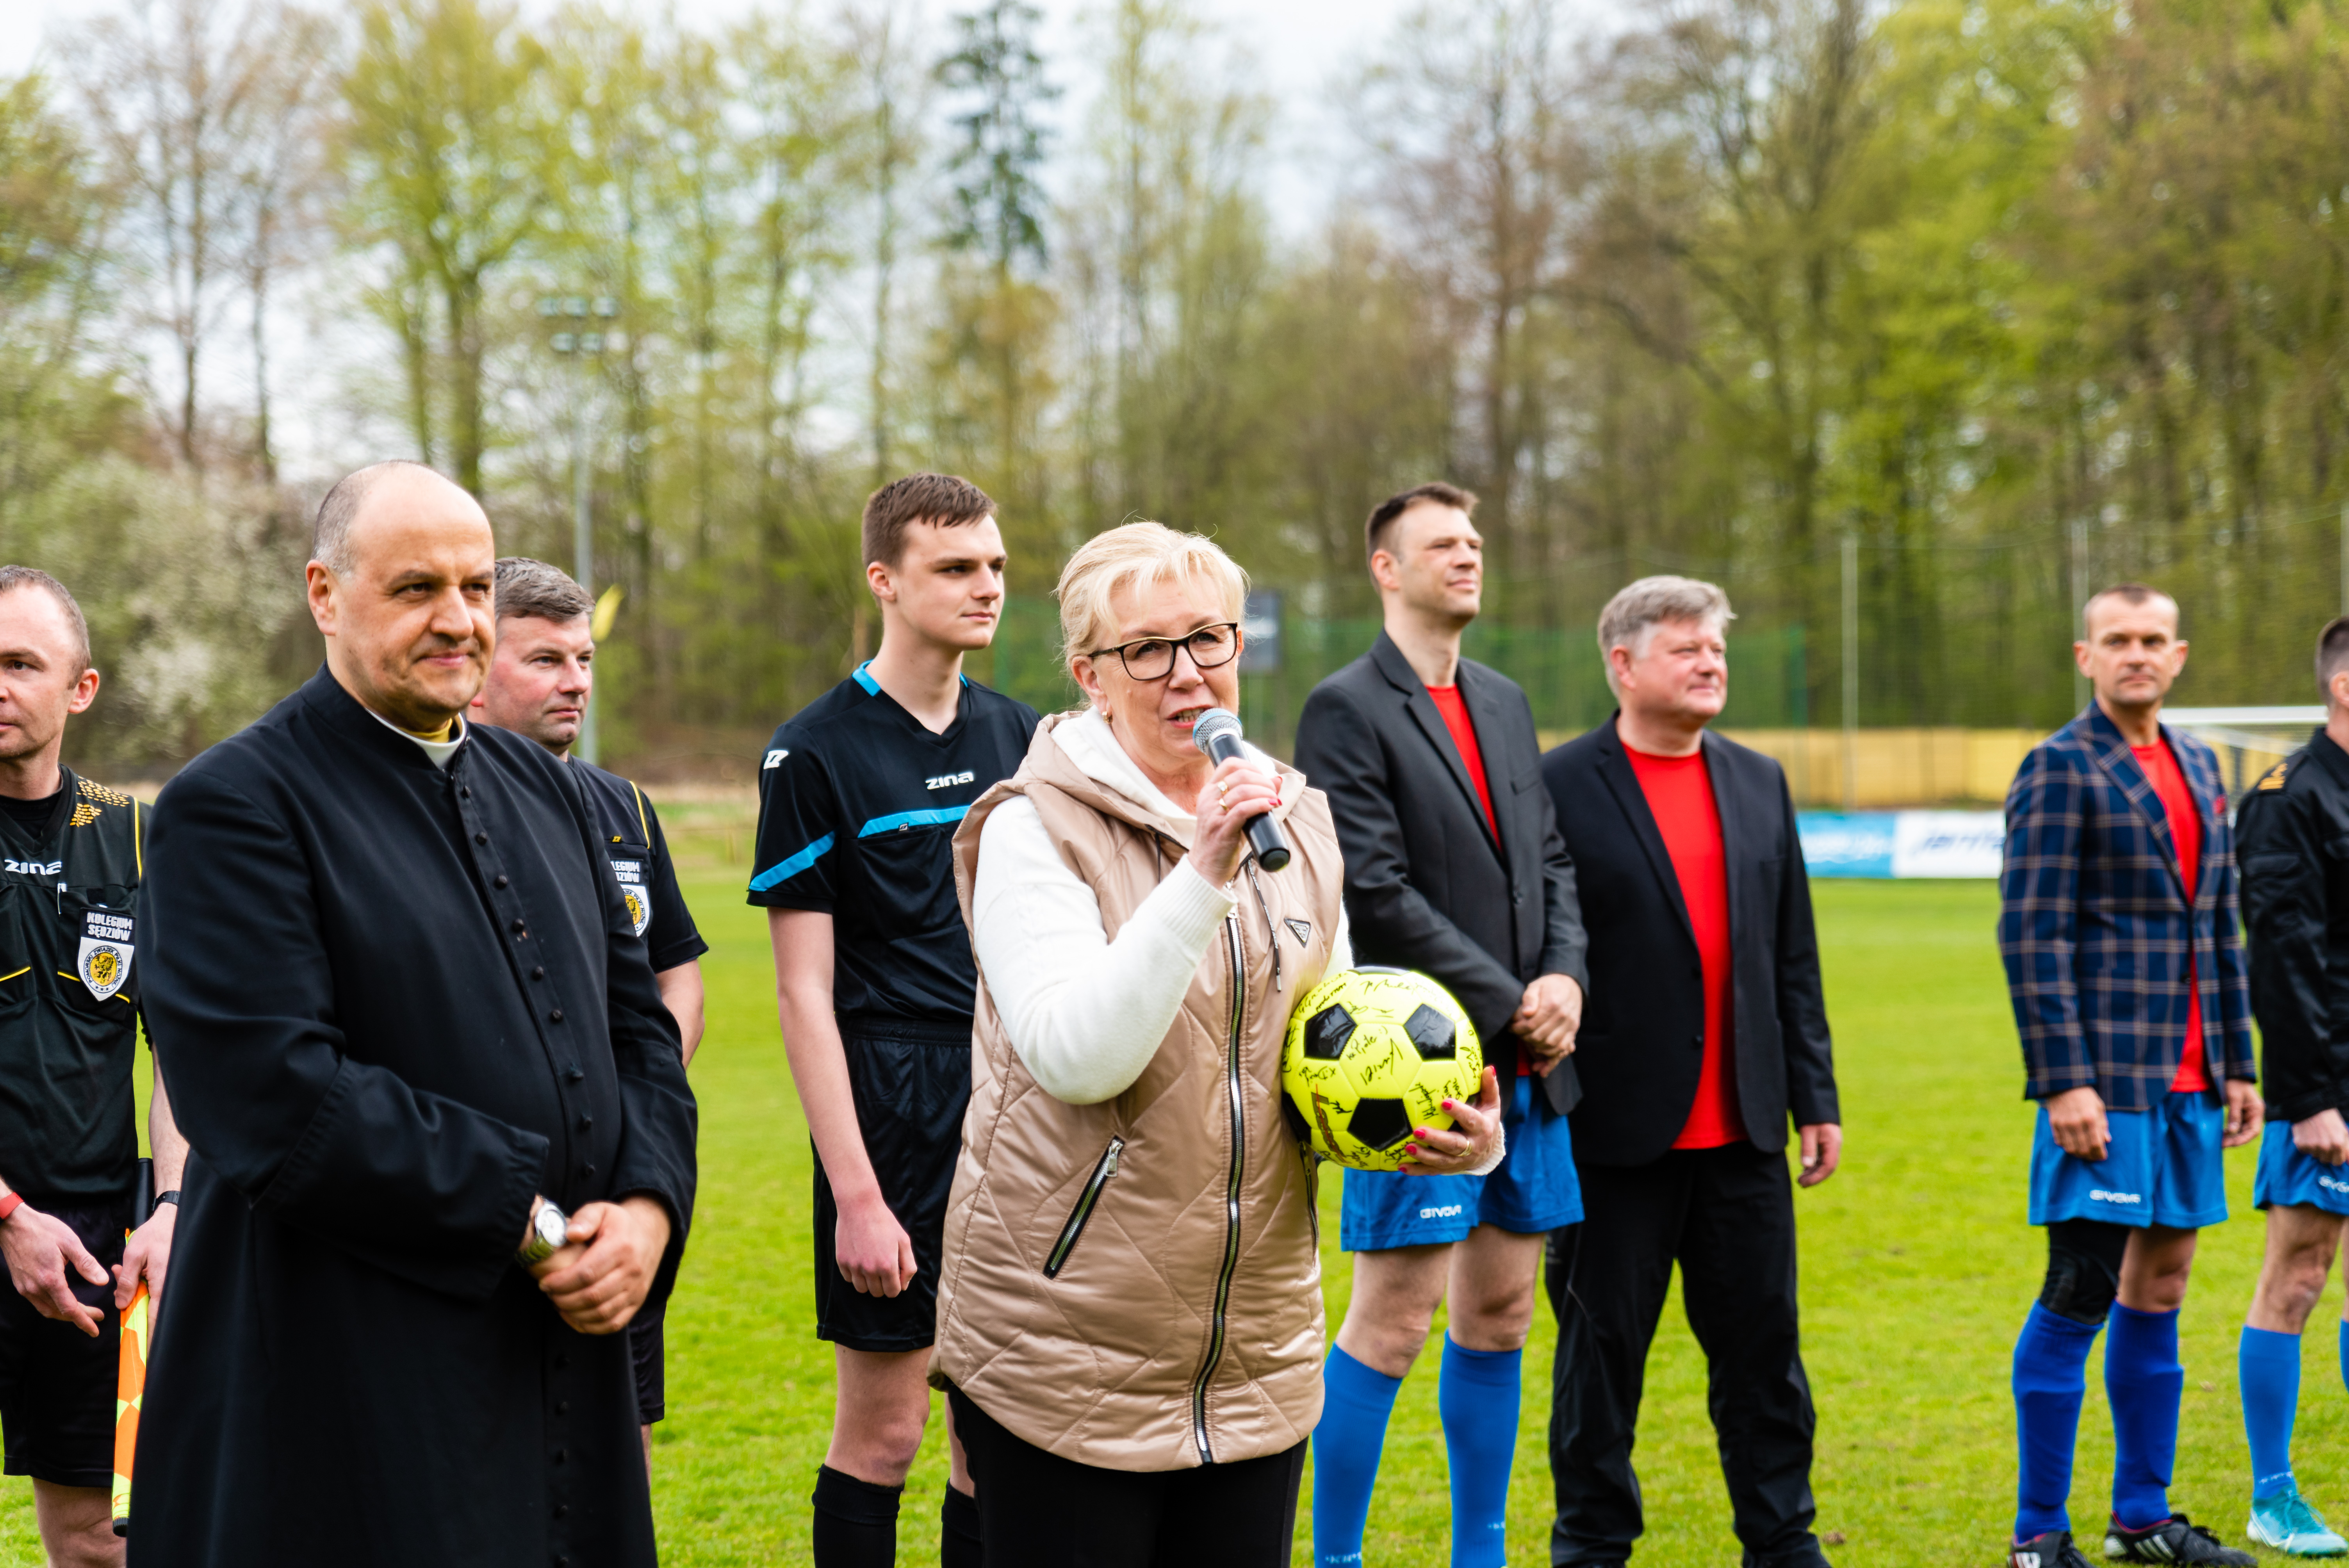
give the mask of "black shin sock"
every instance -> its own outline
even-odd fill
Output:
[[[984,1557],[978,1511],[974,1497],[957,1491],[949,1483],[941,1509],[940,1568],[982,1568]]]
[[[826,1466],[820,1468],[814,1491],[812,1545],[815,1568],[894,1568],[895,1558],[895,1523],[903,1487],[884,1487],[864,1481]]]

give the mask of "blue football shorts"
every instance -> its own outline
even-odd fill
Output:
[[[2189,1230],[2220,1222],[2227,1218],[2222,1151],[2226,1111],[2215,1093],[2171,1091],[2143,1111],[2107,1111],[2109,1140],[2105,1161],[2092,1163],[2064,1152],[2054,1140],[2044,1104],[2038,1111],[2032,1156],[2028,1222],[2038,1227],[2061,1221],[2085,1219],[2139,1227],[2154,1224]]]
[[[2263,1210],[2274,1205],[2314,1207],[2334,1214],[2349,1215],[2349,1165],[2328,1166],[2295,1146],[2291,1122],[2272,1121],[2266,1124],[2254,1181],[2253,1204]]]
[[[1557,1114],[1528,1076],[1518,1076],[1502,1099],[1506,1154],[1497,1169],[1485,1176],[1415,1176],[1348,1169],[1343,1171],[1340,1243],[1344,1251],[1365,1252],[1462,1241],[1479,1222],[1520,1234],[1537,1234],[1577,1222],[1583,1217],[1578,1179],[1573,1163],[1568,1119]]]

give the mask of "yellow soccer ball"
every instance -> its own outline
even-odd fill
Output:
[[[1477,1031],[1460,1005],[1443,986],[1423,975],[1400,969],[1367,966],[1330,975],[1300,1000],[1290,1019],[1283,1053],[1284,1112],[1293,1130],[1318,1152],[1348,1168],[1390,1171],[1400,1170],[1403,1148],[1415,1127],[1449,1130],[1454,1119],[1440,1108],[1444,1099],[1475,1100],[1485,1067]]]

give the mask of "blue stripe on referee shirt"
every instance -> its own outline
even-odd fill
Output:
[[[902,829],[958,821],[968,813],[968,805],[908,811],[871,820],[864,824],[857,835],[859,839]]]
[[[828,833],[772,868],[753,877],[749,885],[751,892],[767,891],[812,866],[834,846],[835,835]]]

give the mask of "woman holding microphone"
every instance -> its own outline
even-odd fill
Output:
[[[1098,534],[1070,559],[1056,590],[1068,664],[1088,706],[1043,722],[1019,770],[973,805],[956,837],[956,879],[979,970],[972,1095],[947,1225],[933,1380],[947,1387],[972,1468],[988,1559],[1044,1568],[1216,1563],[1254,1568],[1288,1563],[1305,1446],[1320,1410],[1324,1348],[1312,1161],[1280,1115],[1280,1056],[1291,1008],[1326,973],[1348,966],[1340,855],[1325,798],[1260,751],[1215,766],[1193,743],[1192,724],[1209,708],[1237,709],[1245,574],[1209,540],[1142,521]],[[1423,1169],[1456,1174],[1498,1158],[1498,1099],[1489,1074],[1480,1105],[1450,1107],[1458,1129],[1415,1140]],[[1295,858],[1277,873],[1248,858],[1246,823],[1267,813],[1280,823]]]

